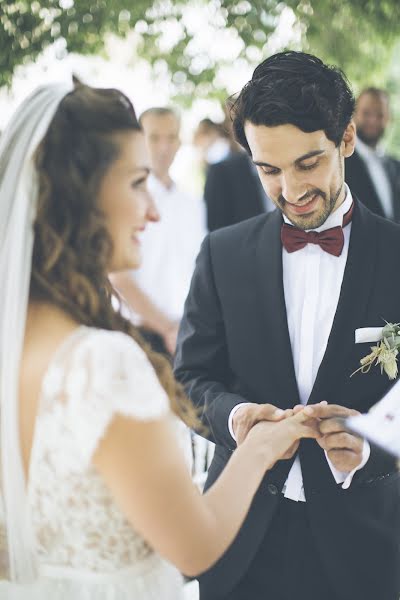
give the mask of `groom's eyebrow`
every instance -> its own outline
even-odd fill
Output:
[[[296,165],[302,162],[307,159],[323,154],[326,151],[322,150],[314,150],[316,151],[311,151],[301,156],[294,161],[295,166]],[[257,166],[272,168],[276,169],[280,167],[278,167],[262,161],[253,161],[253,163]]]

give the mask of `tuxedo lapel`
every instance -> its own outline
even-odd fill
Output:
[[[356,194],[362,203],[370,210],[374,213],[384,217],[385,216],[382,209],[381,204],[368,170],[366,164],[356,150],[351,156],[345,160],[345,179],[351,190],[354,196]]]
[[[299,397],[293,362],[287,319],[283,284],[282,263],[282,248],[280,236],[282,221],[281,211],[275,210],[268,218],[257,242],[255,267],[256,289],[258,289],[258,303],[262,335],[266,335],[264,343],[266,372],[269,377],[273,377],[280,408],[291,407],[299,403]]]
[[[354,333],[363,321],[363,317],[373,285],[376,259],[376,221],[372,214],[360,203],[356,200],[353,216],[348,255],[340,296],[327,346],[310,398],[308,403],[316,403],[326,399],[331,402],[340,403],[340,399],[333,397],[335,381],[339,381],[346,377],[350,377],[353,365],[347,363],[348,354],[355,342]]]
[[[384,157],[383,160],[386,172],[390,181],[392,196],[394,219],[395,221],[400,222],[400,173],[399,171],[400,163],[396,161],[389,157]]]

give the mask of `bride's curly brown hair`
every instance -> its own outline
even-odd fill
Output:
[[[172,410],[191,427],[198,427],[198,419],[194,408],[186,397],[181,386],[175,381],[170,364],[165,357],[151,350],[134,326],[113,306],[112,299],[116,294],[107,277],[113,247],[104,216],[98,207],[97,200],[100,185],[105,173],[119,155],[119,145],[115,133],[142,131],[133,107],[127,96],[114,89],[97,89],[75,82],[75,89],[64,97],[35,156],[39,187],[37,212],[34,226],[35,236],[30,287],[30,299],[46,301],[58,306],[79,322],[87,326],[124,332],[136,340],[146,353],[170,399]]]

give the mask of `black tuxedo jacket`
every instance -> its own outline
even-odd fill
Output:
[[[208,230],[211,231],[240,222],[265,212],[262,188],[253,170],[247,154],[240,152],[231,155],[226,159],[209,167],[207,173],[204,194],[207,210],[207,220]]]
[[[351,190],[360,200],[363,204],[373,212],[383,217],[385,216],[382,209],[381,203],[364,161],[356,150],[351,156],[345,160],[345,179]],[[383,160],[384,166],[390,182],[392,193],[394,216],[395,222],[400,222],[400,161],[386,155]]]
[[[216,444],[215,457],[210,467],[206,488],[217,479],[236,447],[227,427],[230,410],[240,402],[270,403],[284,409],[300,403],[288,329],[282,276],[281,213],[276,211],[212,233],[205,239],[198,259],[179,334],[175,376],[184,384],[191,399],[202,411],[202,418],[209,430],[209,436]],[[399,600],[398,586],[400,531],[400,481],[394,460],[373,448],[367,465],[355,475],[351,487],[346,491],[336,484],[322,450],[314,440],[302,440],[299,448],[309,518],[322,559],[341,600]],[[347,262],[340,297],[328,343],[309,402],[314,403],[325,400],[365,412],[383,396],[391,385],[386,375],[374,368],[367,374],[349,375],[359,367],[360,358],[369,353],[369,344],[355,344],[355,329],[400,321],[400,226],[373,214],[360,203],[356,202]],[[292,465],[292,461],[281,461],[267,474],[256,495],[244,524],[235,541],[214,567],[200,577],[202,598],[212,600],[228,594],[243,576],[268,529],[281,497],[281,490]]]

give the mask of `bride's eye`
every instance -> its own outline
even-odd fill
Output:
[[[142,187],[146,183],[147,179],[147,176],[145,176],[132,182],[131,187],[136,188]]]

